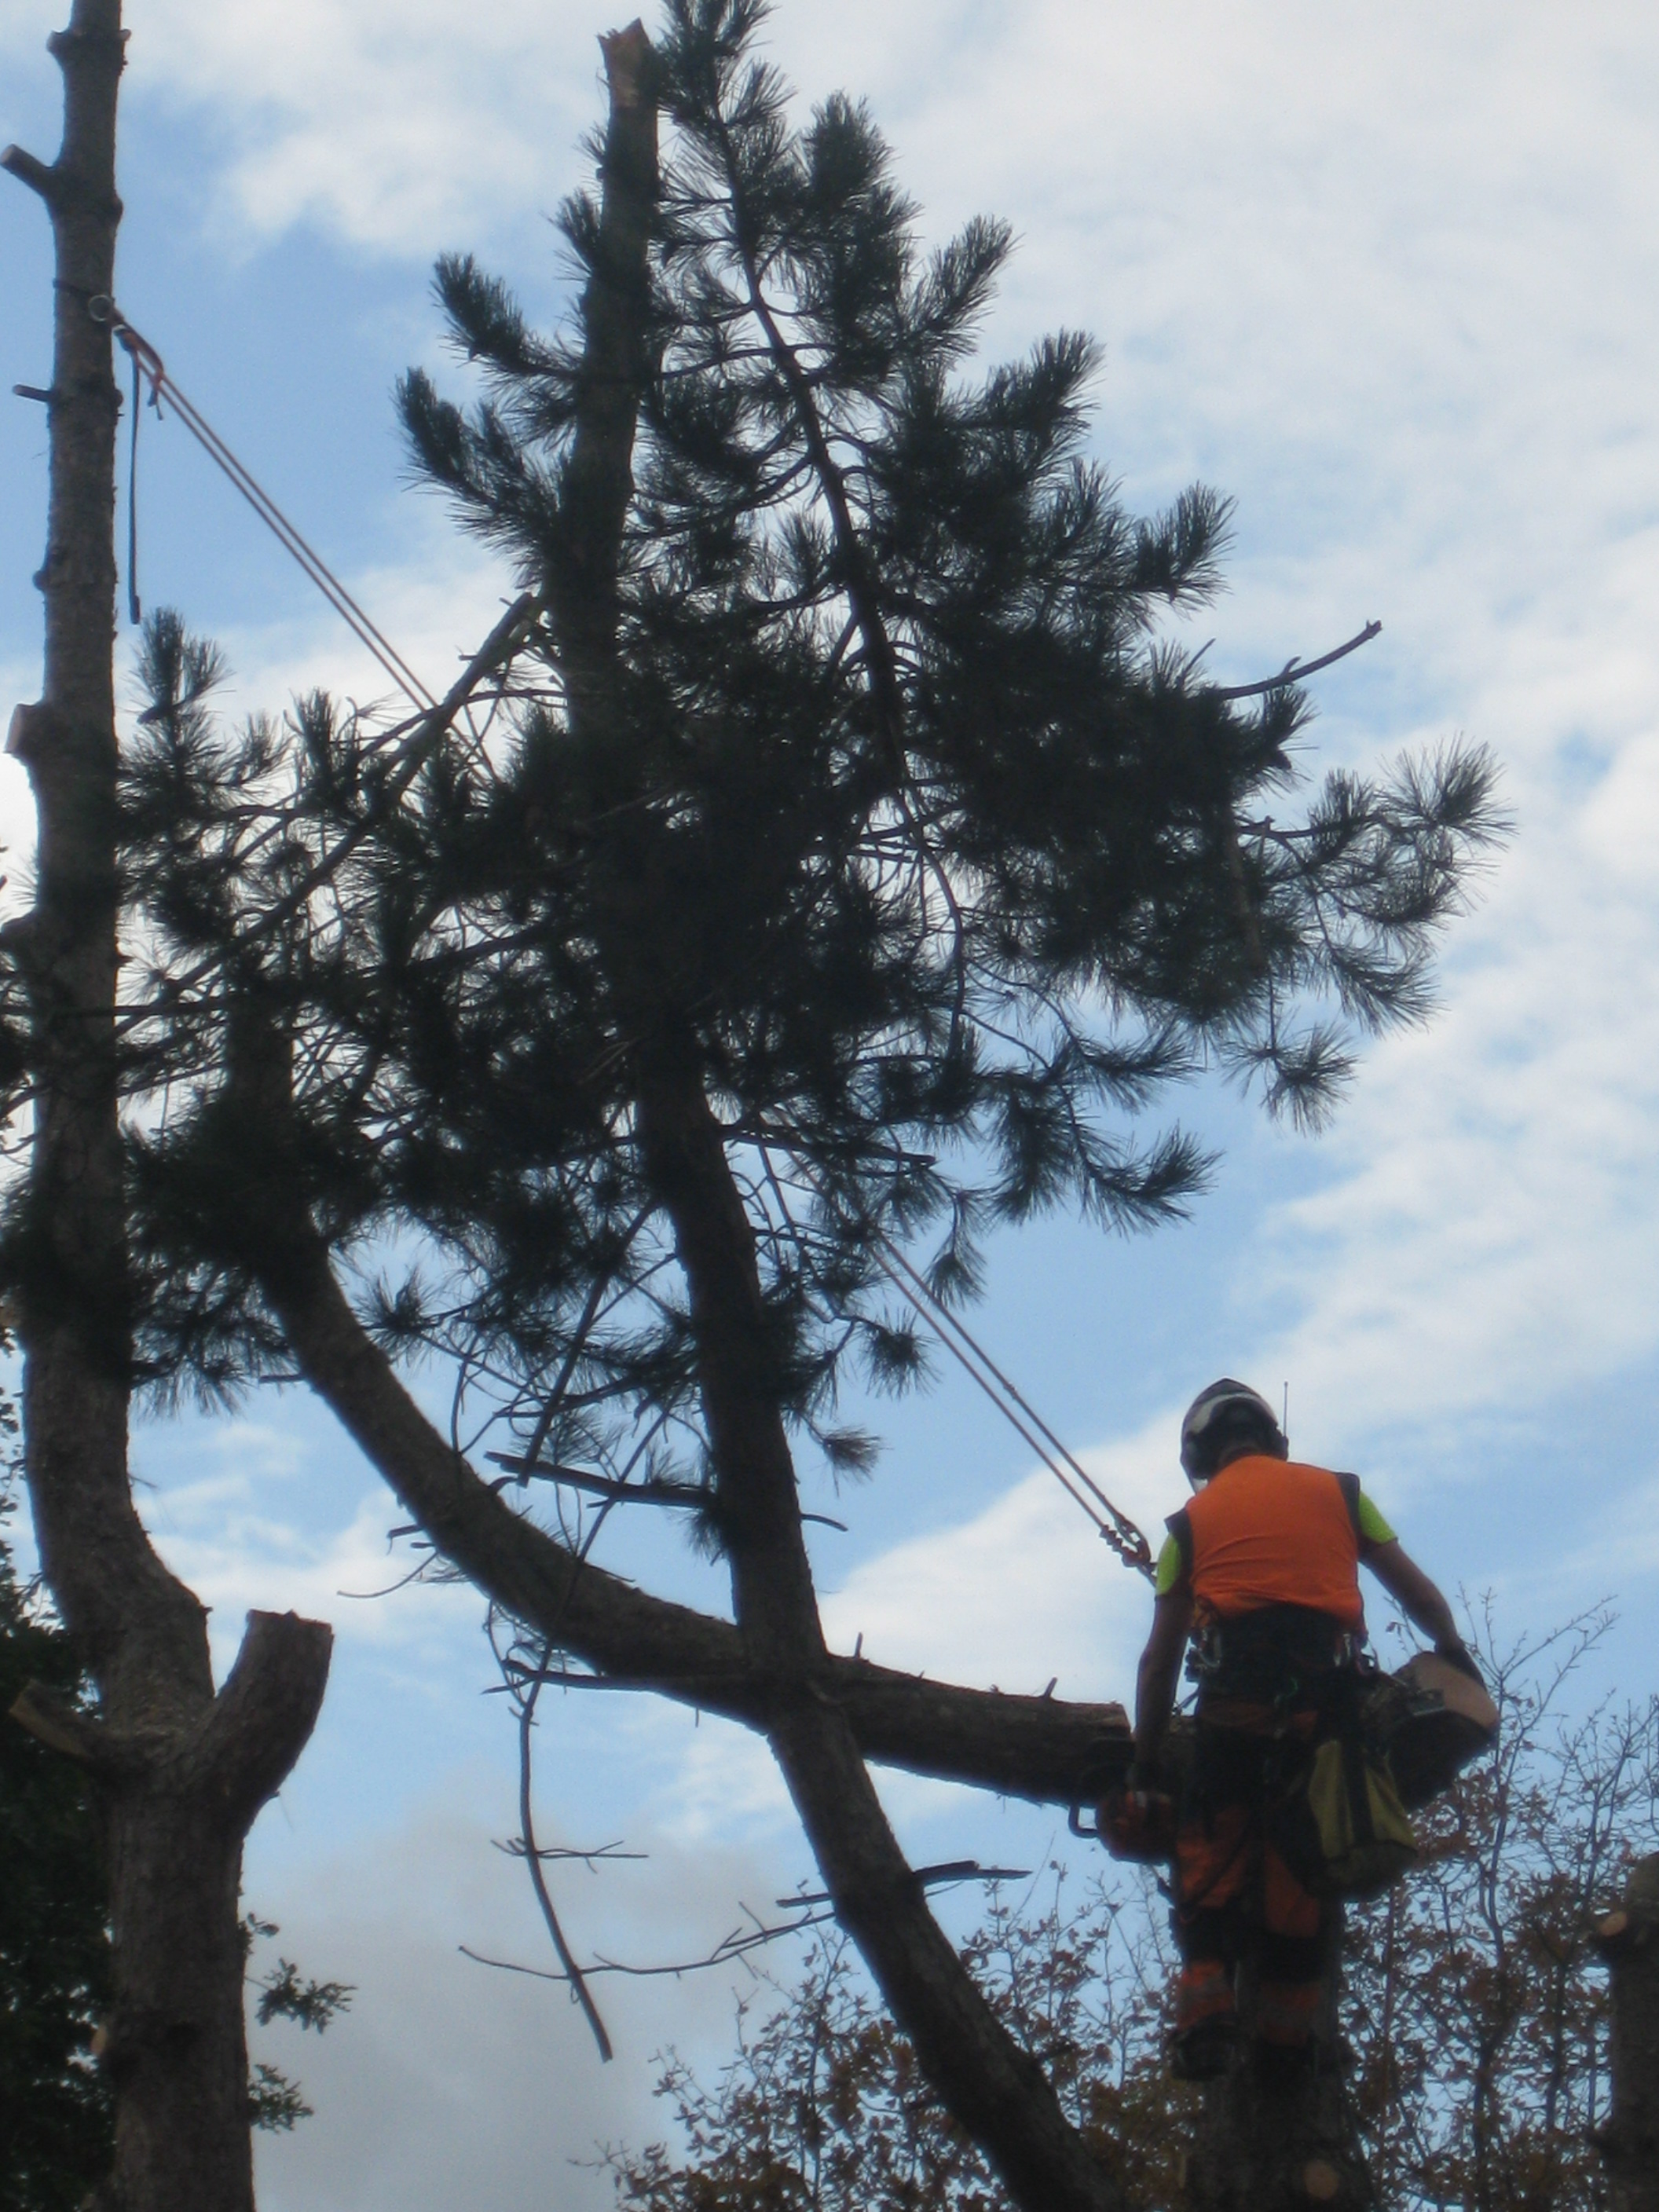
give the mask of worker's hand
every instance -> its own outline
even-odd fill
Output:
[[[1437,1655],[1465,1674],[1478,1684],[1484,1687],[1484,1679],[1478,1662],[1465,1644],[1461,1639],[1454,1644],[1443,1644],[1437,1646]]]
[[[1158,1861],[1168,1858],[1173,1852],[1176,1830],[1176,1809],[1173,1799],[1167,1793],[1152,1787],[1133,1786],[1139,1778],[1139,1770],[1131,1770],[1127,1786],[1112,1792],[1099,1807],[1097,1816],[1100,1834],[1114,1857],[1135,1861]]]

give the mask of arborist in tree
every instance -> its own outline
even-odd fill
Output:
[[[1254,1389],[1225,1377],[1200,1393],[1182,1420],[1180,1458],[1195,1496],[1170,1522],[1157,1570],[1153,1625],[1138,1672],[1133,1765],[1120,1819],[1174,1821],[1175,1930],[1182,1961],[1177,1996],[1174,2070],[1186,2080],[1210,2079],[1227,2070],[1240,2033],[1235,1974],[1248,1944],[1258,1972],[1255,2024],[1260,2063],[1292,2071],[1312,2058],[1322,1988],[1324,1906],[1305,1857],[1289,1847],[1279,1820],[1288,1774],[1307,1768],[1310,1747],[1357,1710],[1357,1690],[1376,1664],[1368,1655],[1358,1568],[1363,1561],[1443,1657],[1474,1671],[1443,1595],[1410,1559],[1355,1476],[1293,1462],[1273,1409]],[[1160,1755],[1188,1638],[1191,1676],[1198,1684],[1194,1755],[1178,1808],[1158,1794]]]

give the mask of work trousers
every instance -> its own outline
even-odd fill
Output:
[[[1182,1962],[1176,1997],[1176,2034],[1237,2023],[1237,1978],[1241,1960],[1253,1957],[1258,1976],[1255,2032],[1267,2044],[1305,2049],[1316,2027],[1322,1991],[1324,1907],[1294,1874],[1267,1832],[1267,1807],[1297,1743],[1310,1741],[1318,1720],[1314,1713],[1242,1713],[1259,1726],[1218,1724],[1200,1708],[1194,1765],[1180,1808],[1176,1838],[1175,1932]]]

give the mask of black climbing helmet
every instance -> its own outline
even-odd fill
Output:
[[[1255,1389],[1225,1376],[1206,1387],[1190,1405],[1181,1425],[1180,1462],[1191,1482],[1206,1482],[1215,1474],[1224,1455],[1243,1443],[1256,1443],[1273,1456],[1285,1456],[1288,1444],[1269,1404]]]

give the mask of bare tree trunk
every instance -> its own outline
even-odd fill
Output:
[[[27,1692],[13,1710],[39,1736],[87,1764],[100,1783],[107,1838],[115,1996],[102,2054],[117,2090],[117,2160],[110,2202],[125,2212],[242,2212],[252,2203],[239,1903],[241,1844],[258,1808],[278,1785],[311,1731],[327,1672],[329,1631],[291,1616],[253,1615],[237,1667],[216,1700],[203,1608],[152,1549],[133,1505],[126,1457],[132,1348],[122,1147],[118,1118],[117,763],[112,670],[114,440],[120,404],[112,355],[117,92],[125,55],[119,0],[74,0],[70,27],[49,42],[65,80],[64,140],[52,166],[12,147],[0,161],[46,203],[56,246],[55,343],[51,409],[44,696],[14,715],[9,748],[29,770],[40,818],[36,906],[4,939],[30,994],[35,1125],[19,1288],[27,1471],[42,1561],[56,1601],[100,1687],[102,1718],[90,1722]]]
[[[852,1728],[834,1700],[787,1437],[764,1359],[767,1334],[751,1229],[726,1161],[723,1136],[699,1085],[684,1077],[652,1083],[641,1100],[640,1126],[652,1183],[664,1195],[687,1280],[721,1530],[730,1565],[738,1632],[752,1669],[771,1686],[768,1735],[837,1910],[940,2096],[996,2166],[1015,2198],[1030,2212],[1106,2212],[1121,2197],[1066,2120],[1042,2066],[1007,2033],[935,1922],[880,1805]]]
[[[1611,2034],[1612,2112],[1596,2142],[1607,2162],[1612,2212],[1659,2212],[1659,1854],[1639,1861],[1631,1872],[1622,1905],[1599,1923],[1595,1941],[1611,1973],[1613,2019]]]

